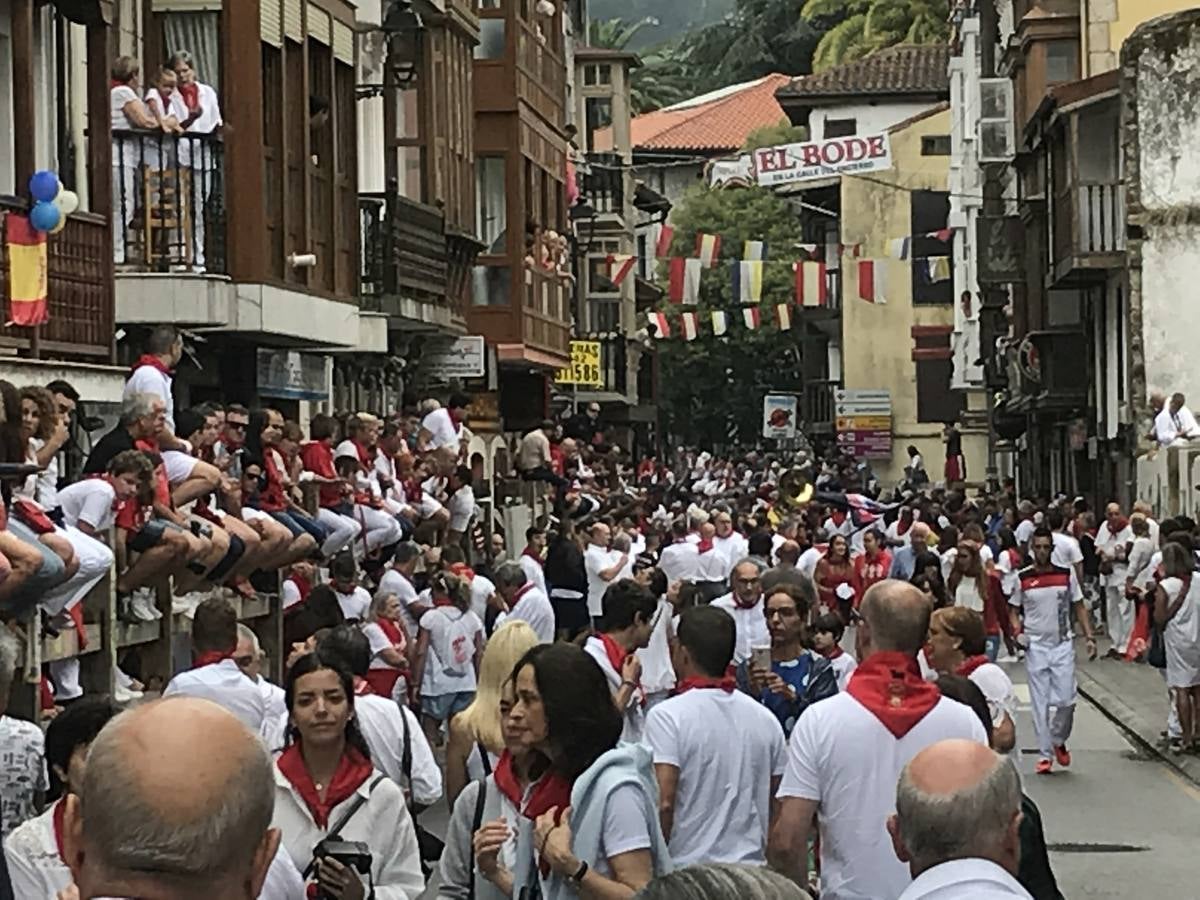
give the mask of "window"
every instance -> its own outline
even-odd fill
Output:
[[[951,135],[922,136],[921,147],[921,154],[924,156],[949,156],[951,153]]]
[[[824,125],[824,131],[823,135],[824,139],[854,136],[857,132],[857,124],[856,119],[834,119],[826,118]]]
[[[474,58],[478,60],[489,60],[500,59],[504,56],[505,48],[505,20],[501,18],[481,18],[479,42],[474,49]]]
[[[619,295],[621,289],[609,279],[609,266],[606,255],[598,255],[592,254],[587,258],[588,275],[587,292],[589,296],[596,295]]]
[[[606,300],[594,298],[589,298],[587,304],[587,313],[586,332],[590,334],[597,334],[619,332],[621,328],[621,304],[619,300]]]
[[[477,234],[485,245],[485,254],[504,255],[507,223],[506,210],[506,192],[505,161],[503,157],[486,157],[478,157],[476,172],[476,182]]]
[[[599,81],[600,85],[607,85],[611,84],[611,66],[604,64],[597,67],[598,71]]]
[[[511,283],[511,269],[507,266],[476,265],[472,271],[472,306],[506,306],[510,305]]]
[[[1053,85],[1076,80],[1079,76],[1078,72],[1079,64],[1079,50],[1078,43],[1073,40],[1057,40],[1047,42],[1045,46],[1046,62],[1046,85]]]
[[[914,191],[911,195],[911,235],[910,258],[912,277],[912,295],[914,305],[933,304],[949,304],[953,302],[953,242],[925,236],[946,229],[950,210],[949,196],[948,192]]]
[[[956,421],[964,408],[964,396],[962,392],[951,389],[953,370],[953,360],[949,358],[943,359],[921,359],[916,361],[917,403],[917,420],[921,423],[946,423]]]
[[[586,142],[585,146],[590,148],[595,146],[594,136],[597,131],[611,126],[613,121],[612,102],[611,98],[589,97],[585,100],[586,134]]]
[[[419,93],[415,86],[405,90],[395,92],[395,105],[397,169],[400,195],[418,202],[426,202],[424,179],[424,149],[420,123]]]

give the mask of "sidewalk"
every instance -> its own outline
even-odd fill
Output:
[[[1161,731],[1165,731],[1169,704],[1165,682],[1159,670],[1144,664],[1121,662],[1099,658],[1089,663],[1080,653],[1076,669],[1079,692],[1105,715],[1140,743],[1146,751],[1160,759],[1194,784],[1200,785],[1200,757],[1189,755],[1176,755],[1159,747]],[[1099,653],[1101,658],[1110,646],[1105,638],[1099,640]]]

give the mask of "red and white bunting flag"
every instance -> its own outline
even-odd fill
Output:
[[[702,261],[697,259],[689,258],[684,260],[685,266],[682,296],[682,304],[694,306],[699,303],[700,295],[702,268]]]
[[[668,292],[668,298],[673,303],[682,303],[684,298],[685,259],[681,257],[672,257],[669,261],[668,267],[669,271]]]
[[[744,322],[746,327],[751,330],[755,330],[759,328],[761,322],[760,311],[758,307],[747,307],[742,310]]]
[[[790,307],[788,304],[778,304],[776,307],[776,317],[779,330],[786,331],[792,329],[792,323]]]
[[[659,339],[670,338],[670,332],[669,323],[666,314],[662,312],[648,312],[647,315],[651,329],[655,332],[654,336]]]
[[[861,243],[856,243],[854,244],[841,244],[839,247],[840,255],[844,256],[847,255],[857,259],[861,256]]]
[[[610,254],[607,258],[609,280],[616,286],[620,286],[633,269],[636,257],[626,254]]]
[[[726,334],[728,326],[726,312],[718,310],[712,312],[712,322],[713,332],[715,336],[722,336]]]
[[[698,329],[697,314],[694,312],[684,312],[681,316],[681,325],[683,336],[686,341],[694,341],[698,336]]]
[[[859,298],[874,304],[886,304],[885,285],[885,264],[883,260],[866,259],[858,262]]]
[[[655,249],[655,254],[657,258],[664,258],[669,256],[672,242],[674,237],[674,230],[672,226],[663,224],[660,229]]]
[[[827,305],[827,283],[826,274],[827,270],[825,262],[813,262],[804,261],[796,263],[795,278],[796,304],[803,307],[822,307]]]
[[[696,256],[701,262],[704,268],[712,268],[717,262],[719,255],[721,240],[720,235],[698,233],[696,240]]]

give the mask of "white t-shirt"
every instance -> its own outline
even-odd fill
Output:
[[[457,448],[460,442],[460,429],[455,427],[447,409],[443,407],[432,411],[426,415],[420,426],[431,434],[429,445],[430,449]]]
[[[645,724],[645,713],[642,694],[635,690],[632,694],[628,706],[623,712],[624,725],[621,740],[630,743],[642,742]],[[604,644],[598,636],[590,636],[583,648],[597,663],[604,674],[614,695],[620,690],[623,679],[622,674],[613,665],[608,657]]]
[[[159,397],[164,403],[166,407],[166,426],[173,434],[175,425],[173,414],[174,408],[172,392],[172,380],[171,376],[152,366],[142,365],[133,371],[125,385],[123,398],[128,399],[133,393],[146,393]]]
[[[282,582],[281,591],[281,596],[282,608],[286,610],[302,602],[304,598],[301,593],[300,588],[292,578],[287,578]]]
[[[124,112],[125,106],[132,101],[141,101],[136,92],[130,85],[115,85],[110,92],[110,101],[111,127],[115,130],[133,130],[133,126]],[[124,165],[131,168],[136,165],[136,160],[127,154],[123,161],[114,153],[114,165]]]
[[[471,611],[462,612],[454,607],[435,607],[421,616],[420,625],[430,636],[421,689],[423,695],[432,697],[446,694],[475,691],[477,685],[476,674],[473,662],[477,642],[482,642],[484,628],[480,619]]]
[[[1082,592],[1073,569],[1054,567],[1050,572],[1036,572],[1032,566],[1020,572],[1018,584],[1009,601],[1010,605],[1024,610],[1023,629],[1031,641],[1053,646],[1074,639],[1071,621],[1074,603],[1082,599]]]
[[[1078,563],[1082,563],[1083,557],[1079,542],[1071,536],[1061,532],[1052,532],[1053,548],[1051,559],[1051,564],[1064,568],[1071,568]]]
[[[678,582],[686,582],[693,583],[698,580],[699,560],[699,555],[695,544],[687,541],[679,541],[664,547],[661,552],[658,566],[667,578],[669,585]]]
[[[533,584],[527,582],[509,613],[501,613],[496,617],[495,627],[499,628],[504,621],[511,619],[524,621],[535,631],[541,643],[553,643],[555,636],[555,618],[553,608],[546,593]]]
[[[719,689],[691,689],[654,707],[646,717],[646,741],[653,751],[653,763],[670,765],[679,769],[672,832],[669,843],[670,855],[676,866],[704,863],[763,864],[770,817],[772,778],[783,774],[785,755],[784,735],[777,719],[767,709],[739,691],[728,693]]]
[[[727,563],[722,577],[726,579],[731,575],[733,567],[748,555],[748,544],[746,538],[738,532],[731,532],[728,537],[714,536],[713,541],[714,549],[720,553]]]
[[[347,620],[362,621],[366,619],[371,603],[371,595],[365,588],[358,586],[350,593],[341,593],[334,588],[334,592],[343,615]]]
[[[210,86],[204,83],[196,82],[201,115],[196,118],[187,129],[188,133],[205,134],[211,133],[224,124],[216,91]]]
[[[600,577],[600,573],[615,566],[621,555],[618,551],[613,550],[590,543],[584,553],[584,561],[588,585],[588,602],[589,614],[594,617],[602,616],[602,602],[604,594],[611,581],[606,581]]]
[[[486,619],[486,611],[489,599],[496,593],[495,583],[480,574],[475,574],[470,583],[471,601],[471,610],[481,622]]]
[[[377,769],[385,774],[398,785],[405,786],[403,759],[405,725],[407,721],[412,763],[411,791],[415,801],[424,804],[435,802],[442,795],[442,775],[419,723],[410,711],[391,700],[372,694],[363,694],[355,697],[355,713],[359,726],[371,752],[372,761]]]
[[[369,641],[372,657],[369,668],[374,669],[392,669],[397,668],[382,659],[379,654],[389,649],[395,649],[396,646],[383,630],[381,626],[375,622],[364,622],[360,628]]]
[[[1019,545],[1027,545],[1037,527],[1032,519],[1023,519],[1017,525],[1014,532],[1014,537]]]
[[[824,555],[824,551],[819,547],[813,546],[803,552],[800,556],[796,565],[796,569],[811,578],[814,574],[817,565]]]
[[[725,583],[728,577],[729,565],[724,555],[716,547],[702,552],[698,550],[696,563],[696,578],[697,582]]]
[[[449,530],[461,533],[466,531],[476,511],[476,501],[472,487],[465,485],[457,490],[450,498],[447,504],[450,519]]]
[[[5,764],[0,767],[0,837],[6,834],[36,814],[35,795],[48,789],[48,777],[44,759],[44,736],[40,728],[33,723],[0,714],[0,758]]]
[[[417,619],[410,607],[418,601],[418,594],[409,579],[402,573],[393,568],[389,567],[380,578],[378,591],[385,594],[394,594],[400,602],[402,623],[410,641],[416,640],[418,628]]]
[[[993,663],[984,663],[972,671],[968,677],[982,692],[988,704],[994,726],[998,727],[1002,724],[1006,714],[1016,723],[1017,703],[1014,686],[1004,669]]]
[[[673,608],[667,600],[659,599],[657,612],[657,620],[647,646],[635,652],[642,664],[641,683],[647,694],[653,694],[668,691],[674,687],[676,679],[671,659],[670,642],[673,632]]]
[[[58,505],[57,497],[59,472],[58,465],[58,455],[54,454],[48,462],[45,468],[35,476],[36,480],[35,500],[45,509],[52,510]],[[35,454],[43,448],[46,442],[40,438],[32,437],[29,440],[30,447]]]
[[[58,505],[62,510],[65,524],[77,527],[82,520],[98,532],[109,528],[113,524],[115,516],[113,508],[116,495],[114,487],[104,478],[87,478],[69,485],[58,492]]]
[[[711,605],[725,610],[733,617],[736,628],[736,639],[733,662],[737,666],[751,657],[751,647],[770,645],[770,634],[764,611],[764,602],[761,596],[754,606],[747,609],[739,607],[732,593],[728,593],[714,600]]]
[[[902,769],[918,752],[945,739],[972,739],[986,745],[986,732],[972,709],[944,697],[902,737],[896,738],[868,709],[848,693],[841,693],[809,707],[797,722],[789,741],[787,763],[777,797],[795,797],[817,802],[821,839],[822,900],[875,900],[898,897],[911,881],[908,866],[897,859],[885,824],[895,807],[896,787]]]
[[[1108,522],[1104,521],[1099,526],[1095,540],[1095,547],[1098,552],[1113,560],[1112,573],[1108,575],[1101,575],[1102,582],[1108,586],[1124,589],[1127,572],[1127,554],[1124,552],[1135,539],[1131,527],[1127,525],[1117,533],[1112,532]],[[1117,558],[1119,554],[1123,558]]]
[[[231,712],[256,734],[263,734],[263,727],[266,722],[266,706],[262,690],[239,668],[233,659],[228,658],[216,663],[206,665],[177,674],[171,679],[163,693],[163,698],[179,695],[208,699],[222,706]]]
[[[1031,895],[1010,873],[995,863],[982,858],[969,858],[944,862],[922,872],[897,900],[994,900],[1032,900]]]
[[[542,563],[528,555],[523,553],[518,559],[519,564],[526,577],[527,581],[531,582],[544,593],[548,593],[545,581],[544,571]]]

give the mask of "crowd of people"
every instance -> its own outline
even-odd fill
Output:
[[[136,655],[119,657],[113,695],[88,690],[75,659],[45,667],[45,729],[7,715],[0,719],[0,822],[8,884],[19,898],[77,896],[414,898],[429,890],[444,898],[799,897],[818,892],[822,898],[1059,897],[1037,810],[1016,777],[1017,693],[1001,661],[1026,664],[1039,775],[1070,765],[1077,637],[1094,658],[1098,629],[1107,629],[1113,665],[1144,658],[1161,668],[1174,702],[1165,737],[1175,753],[1196,752],[1200,691],[1200,585],[1192,587],[1194,522],[1108,506],[1099,525],[1085,503],[923,484],[881,497],[869,470],[849,460],[682,451],[635,462],[609,441],[596,404],[528,432],[515,450],[516,473],[546,492],[548,515],[525,532],[519,553],[475,502],[462,394],[402,415],[313,416],[305,431],[276,410],[229,405],[175,409],[171,376],[183,353],[179,333],[157,328],[130,374],[120,421],[93,446],[76,481],[55,470],[77,394],[65,383],[19,389],[0,381],[7,526],[0,531],[0,698],[8,699],[21,640],[82,627],[81,600],[111,570],[122,618],[186,617],[192,664],[156,686]],[[258,633],[238,619],[237,597],[279,604],[287,659],[265,661]],[[444,801],[451,817],[443,837],[422,825],[422,813]]]

